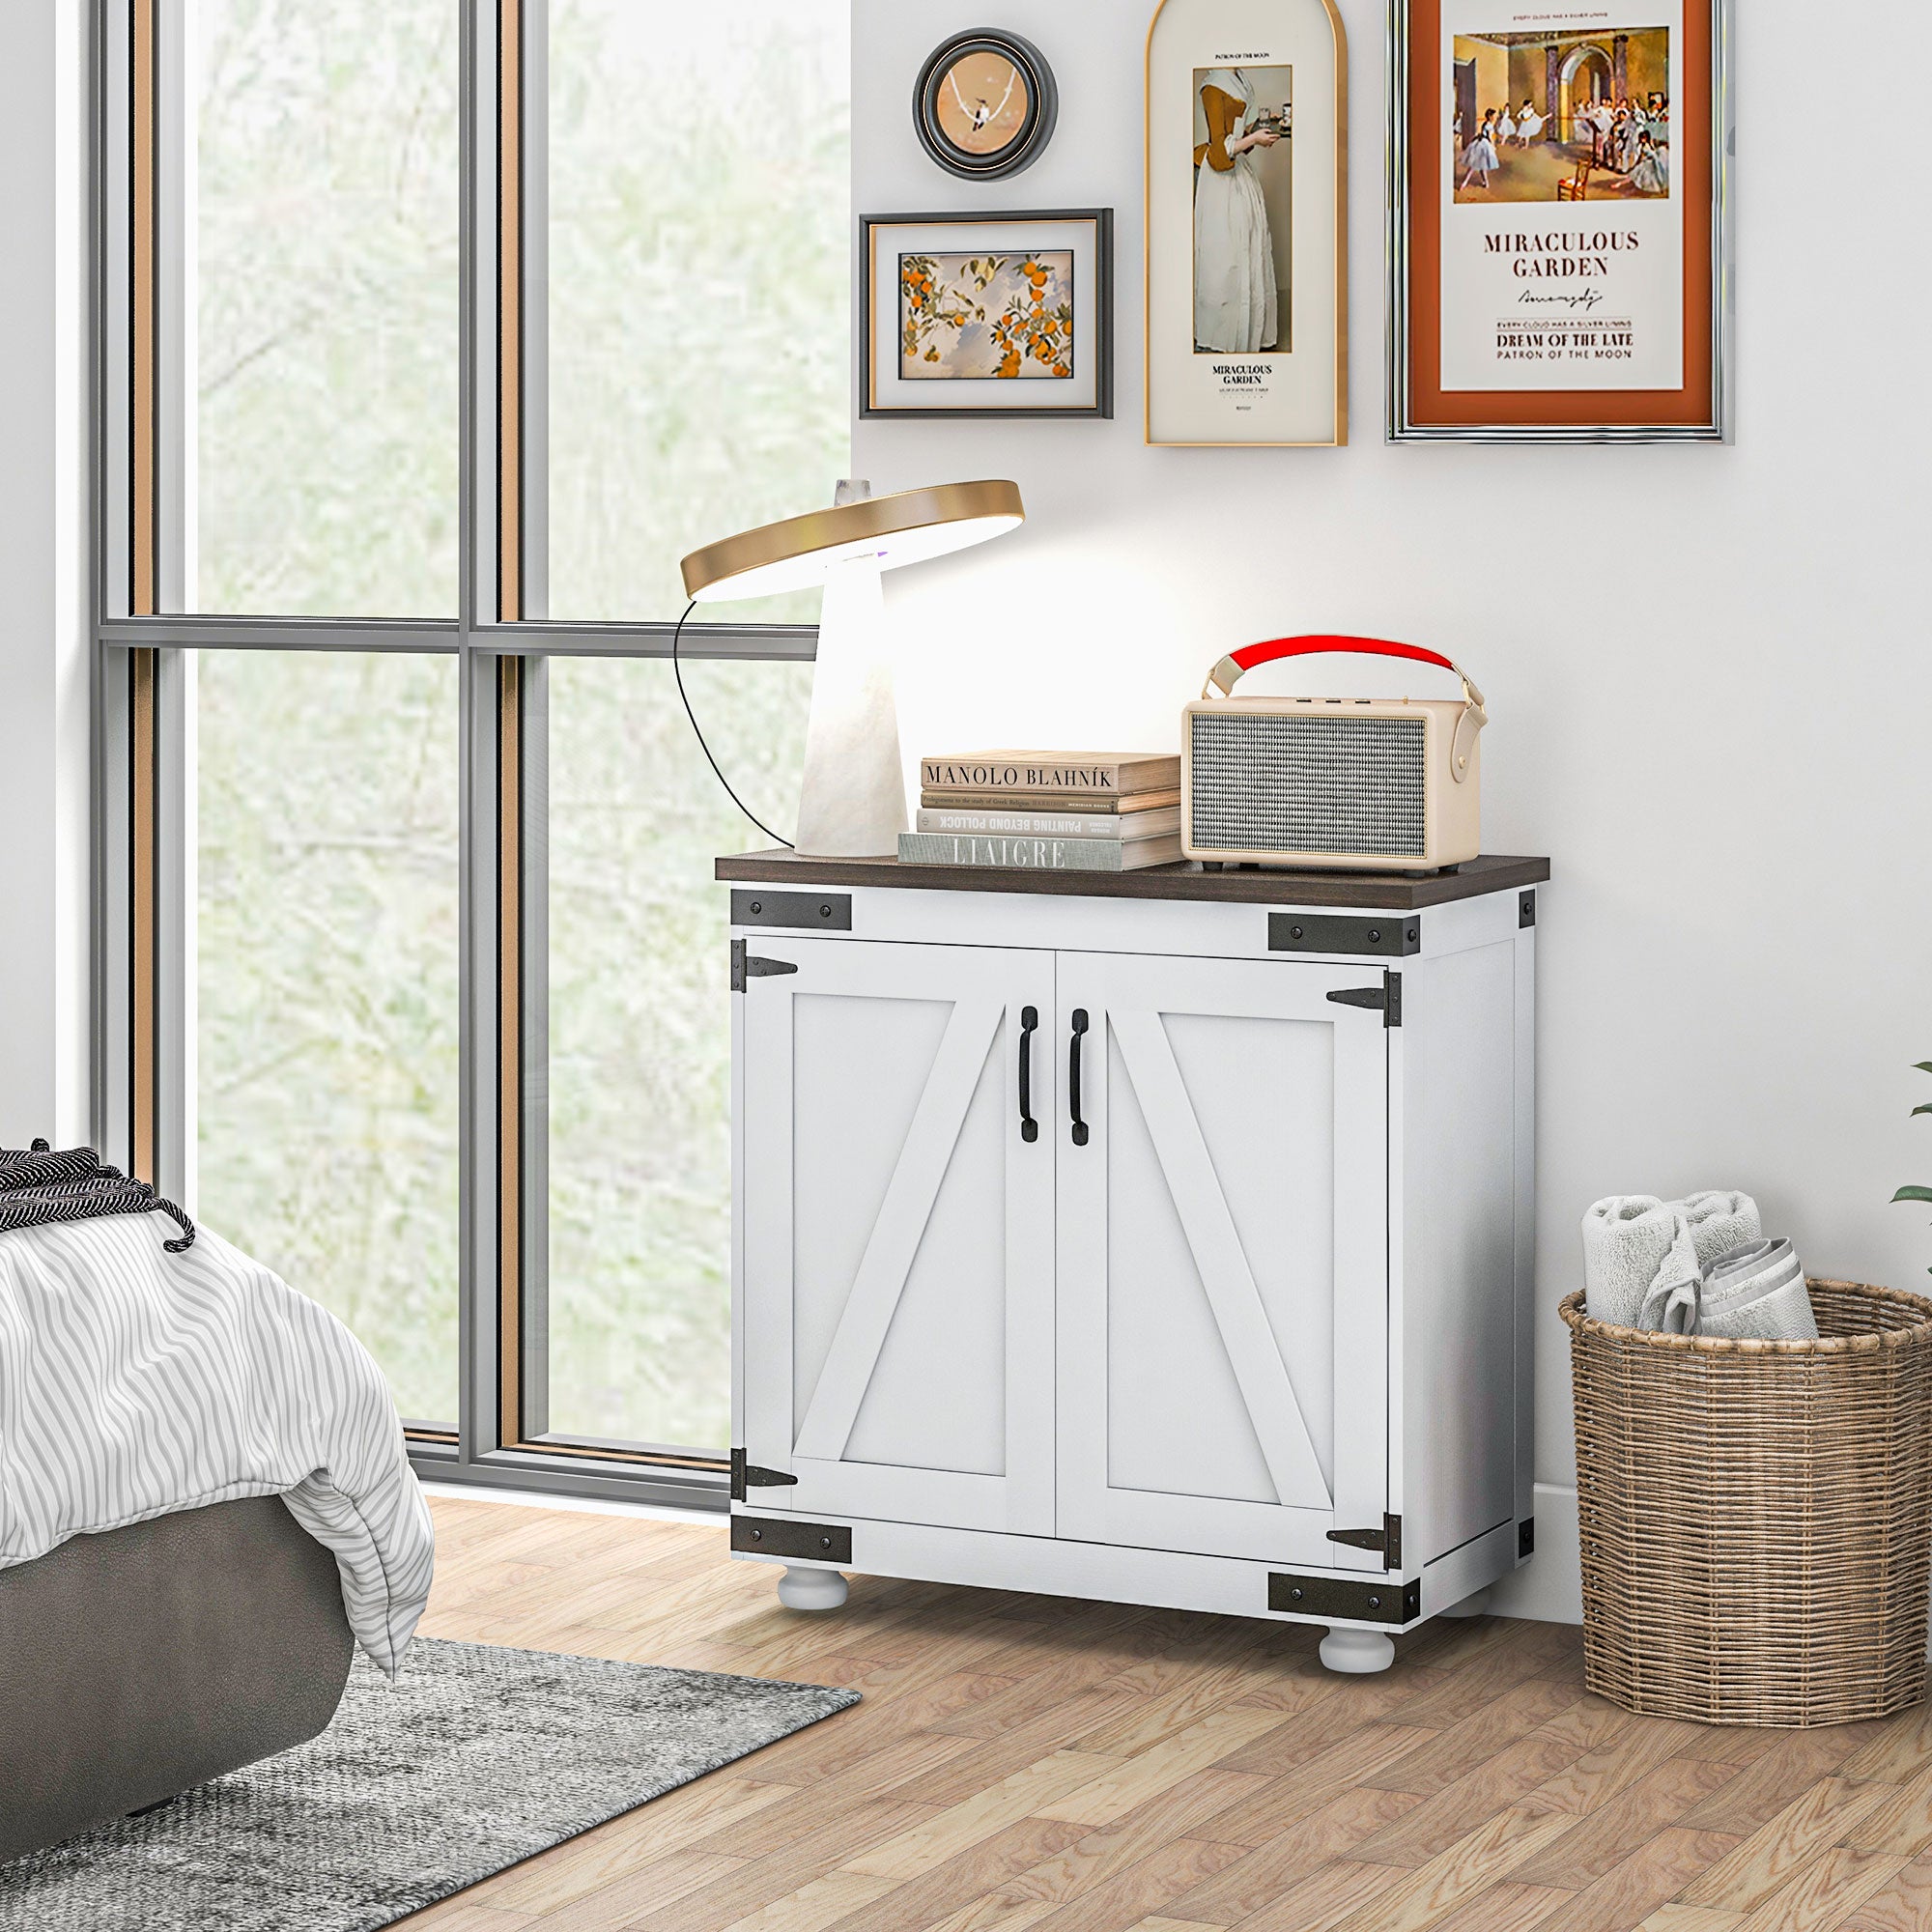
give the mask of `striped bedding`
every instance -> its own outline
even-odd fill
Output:
[[[204,1228],[185,1253],[165,1251],[175,1228],[156,1214],[80,1220],[0,1233],[0,1569],[37,1559],[71,1537],[238,1497],[279,1493],[298,1522],[336,1556],[350,1626],[370,1659],[393,1675],[429,1595],[434,1551],[429,1511],[409,1466],[400,1423],[382,1373],[339,1321]]]

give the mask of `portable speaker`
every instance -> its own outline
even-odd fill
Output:
[[[1366,639],[1317,635],[1257,643],[1223,659],[1211,672],[1201,700],[1186,707],[1183,735],[1183,850],[1190,860],[1312,868],[1426,870],[1464,863],[1480,852],[1480,734],[1488,720],[1482,695],[1453,661],[1421,647]],[[1401,700],[1232,696],[1234,686],[1246,671],[1289,657],[1345,653],[1406,659],[1451,670],[1463,681],[1462,700]]]

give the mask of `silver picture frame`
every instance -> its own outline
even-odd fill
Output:
[[[1712,39],[1712,214],[1709,272],[1711,279],[1711,420],[1692,423],[1445,423],[1417,421],[1411,399],[1411,315],[1409,109],[1413,64],[1409,28],[1412,0],[1389,0],[1388,45],[1386,245],[1386,440],[1393,443],[1467,442],[1500,444],[1730,443],[1735,436],[1732,351],[1735,299],[1732,207],[1736,146],[1732,71],[1734,0],[1710,0]]]

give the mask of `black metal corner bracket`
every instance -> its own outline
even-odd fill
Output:
[[[730,1548],[734,1552],[850,1566],[853,1562],[851,1527],[822,1524],[800,1520],[735,1515],[730,1520]]]
[[[1345,1577],[1269,1573],[1267,1604],[1268,1610],[1323,1619],[1338,1619],[1403,1626],[1420,1617],[1420,1579],[1404,1584],[1358,1579]]]
[[[1421,944],[1421,917],[1415,914],[1350,917],[1298,913],[1270,913],[1268,917],[1268,948],[1270,952],[1338,955],[1406,956],[1419,952]]]

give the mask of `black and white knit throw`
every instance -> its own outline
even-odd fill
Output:
[[[182,1208],[158,1197],[153,1185],[125,1177],[115,1168],[101,1165],[93,1148],[55,1151],[44,1139],[36,1139],[28,1151],[0,1149],[0,1232],[112,1214],[166,1213],[181,1227],[182,1235],[162,1244],[169,1253],[183,1253],[193,1244],[196,1230]]]

